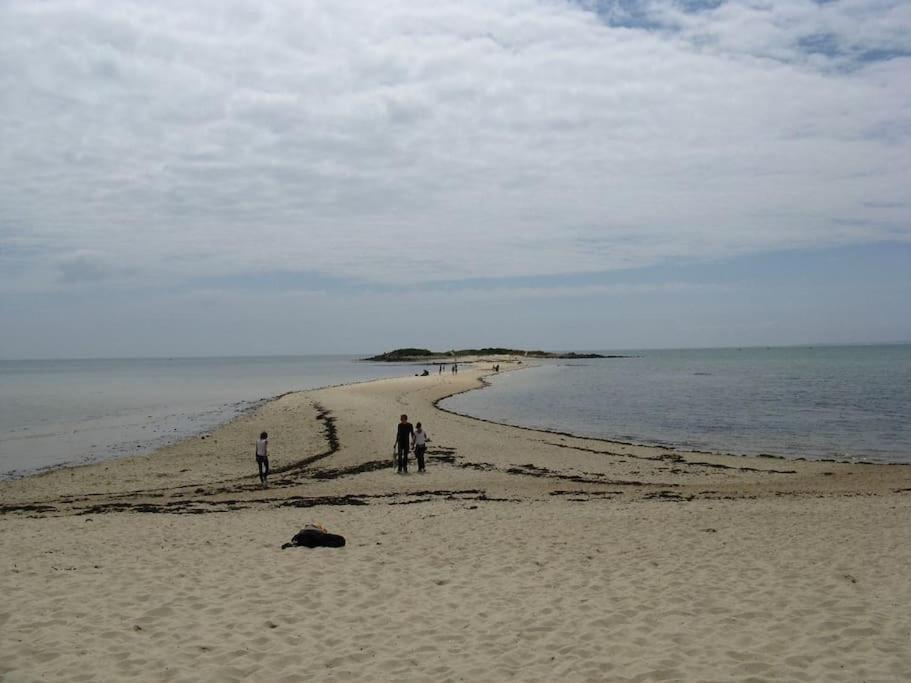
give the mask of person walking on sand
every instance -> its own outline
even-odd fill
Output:
[[[267,478],[269,474],[268,445],[268,435],[264,430],[260,435],[260,437],[256,443],[255,456],[259,472],[259,476],[261,484],[264,488],[268,487]]]
[[[417,422],[412,437],[413,447],[418,466],[418,473],[425,473],[425,459],[426,445],[430,440],[427,432],[423,430],[421,422]]]
[[[397,473],[407,473],[407,465],[410,442],[414,432],[413,426],[408,421],[406,414],[402,414],[398,425],[395,446]]]

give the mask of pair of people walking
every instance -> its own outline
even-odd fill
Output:
[[[426,444],[430,439],[420,422],[412,426],[406,414],[402,414],[397,428],[396,439],[394,447],[396,473],[408,473],[408,458],[409,452],[413,448],[418,467],[418,472],[425,473],[425,462]]]
[[[428,434],[424,431],[420,422],[413,426],[408,421],[407,415],[402,414],[397,429],[395,447],[395,464],[397,473],[408,473],[408,454],[413,450],[417,462],[418,472],[426,472],[425,463],[426,444],[430,441]],[[268,449],[268,433],[263,431],[256,443],[255,456],[261,484],[264,488],[268,488],[268,476],[270,472]]]

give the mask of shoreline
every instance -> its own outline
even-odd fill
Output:
[[[154,444],[150,444],[148,448],[143,447],[127,454],[110,454],[98,456],[88,456],[79,461],[70,460],[54,464],[41,466],[31,470],[24,470],[15,469],[0,473],[0,482],[7,481],[14,481],[34,476],[39,476],[60,469],[65,469],[96,465],[130,457],[154,454],[158,450],[172,446],[186,440],[197,438],[218,429],[236,419],[250,412],[254,412],[267,403],[278,400],[287,395],[296,392],[290,391],[271,396],[247,401],[241,401],[226,405],[243,405],[236,410],[226,419],[222,419],[205,428],[195,429],[175,437],[165,435],[157,438]],[[131,441],[120,441],[110,447],[122,448]],[[185,417],[197,417],[203,413],[188,413]]]
[[[187,429],[171,435],[171,429],[159,430],[158,436],[123,439],[105,445],[102,454],[96,456],[97,450],[77,455],[55,463],[28,468],[12,468],[0,474],[0,481],[9,481],[42,474],[60,468],[78,467],[153,453],[159,449],[179,443],[185,439],[193,439],[218,429],[232,420],[269,402],[277,400],[288,393],[320,390],[355,383],[376,381],[371,378],[280,392],[250,400],[242,399],[181,414]],[[911,453],[890,455],[854,455],[847,449],[838,455],[824,451],[809,453],[780,448],[773,452],[763,447],[763,439],[757,439],[758,445],[746,450],[739,450],[731,443],[707,444],[695,434],[677,441],[672,439],[652,440],[647,434],[641,439],[616,437],[605,431],[588,433],[572,431],[572,427],[537,425],[533,423],[500,421],[439,405],[450,396],[436,401],[435,407],[443,411],[487,422],[574,438],[673,451],[682,450],[716,456],[730,455],[747,458],[766,458],[798,462],[802,461],[886,465],[909,465],[911,460],[902,463],[901,458],[911,458]],[[462,364],[472,362],[507,363],[506,371],[540,366],[532,360],[522,357],[479,358],[467,356],[461,359]],[[414,361],[399,368],[404,372],[420,366],[428,367],[428,361]],[[198,418],[216,413],[223,413],[210,422]],[[359,359],[352,359],[355,364],[366,362]],[[153,427],[159,422],[151,421],[148,426]],[[52,452],[56,452],[55,447],[49,446]],[[372,363],[379,367],[385,363]],[[139,434],[137,426],[132,430]]]
[[[320,397],[350,390],[362,392],[384,391],[385,387],[404,382],[431,380],[434,385],[456,383],[454,387],[434,395],[427,405],[431,410],[473,425],[495,428],[511,437],[525,433],[539,437],[549,437],[577,444],[569,448],[577,451],[650,460],[667,460],[712,468],[762,472],[798,473],[796,469],[784,470],[774,469],[781,466],[812,468],[834,466],[878,470],[887,465],[889,470],[909,471],[905,463],[879,463],[797,458],[766,455],[743,455],[660,445],[641,444],[603,438],[576,435],[570,432],[505,423],[461,413],[441,406],[442,402],[453,396],[489,387],[488,377],[494,374],[491,367],[474,367],[483,363],[474,360],[460,375],[421,377],[417,375],[345,382],[314,389],[284,392],[273,397],[258,400],[228,420],[208,429],[148,452],[89,463],[59,465],[13,479],[0,479],[0,495],[17,483],[48,478],[65,478],[66,474],[124,469],[137,462],[153,463],[186,450],[194,451],[199,442],[212,441],[218,445],[217,434],[242,428],[248,422],[259,420],[262,412],[284,411],[284,401],[310,405],[314,425],[319,425],[309,436],[317,435],[318,447],[299,457],[273,462],[273,473],[306,472],[309,466],[336,453],[341,448],[335,425],[337,418],[332,409],[324,406]],[[234,473],[229,476],[216,473],[202,481],[204,485],[226,485],[248,479],[248,472],[234,456]],[[387,464],[385,460],[367,462],[368,469],[380,469]],[[534,364],[507,368],[504,372],[527,369]],[[0,513],[16,506],[0,504]],[[137,491],[169,490],[167,486]],[[546,464],[535,468],[547,471]],[[564,444],[550,443],[562,449]],[[160,472],[159,477],[170,476]],[[358,465],[353,465],[356,474]]]
[[[186,413],[182,416],[189,419],[212,412],[224,410],[232,413],[225,419],[219,419],[202,428],[194,428],[176,436],[164,435],[156,438],[149,445],[127,453],[114,452],[99,456],[86,456],[80,460],[69,460],[27,470],[15,469],[0,473],[0,482],[15,481],[52,472],[61,469],[68,469],[101,464],[139,456],[152,455],[158,451],[179,444],[184,441],[198,438],[220,429],[235,420],[259,409],[263,406],[292,394],[342,387],[354,384],[392,379],[397,377],[383,377],[345,382],[335,383],[304,389],[293,389],[254,399],[242,399],[214,407],[208,406],[203,410]],[[121,448],[133,442],[128,440],[110,444],[108,448]],[[166,360],[163,358],[138,359],[141,360]],[[116,360],[135,360],[133,359],[112,359]],[[110,359],[94,359],[105,361]]]
[[[828,458],[813,458],[762,453],[741,453],[690,448],[682,444],[671,444],[625,441],[608,437],[590,436],[578,434],[565,430],[531,426],[499,421],[480,417],[443,407],[441,403],[455,396],[492,387],[486,378],[502,374],[493,372],[492,368],[477,377],[478,385],[466,387],[435,399],[431,407],[441,412],[486,424],[610,445],[674,452],[685,452],[701,455],[731,458],[764,459],[792,462],[802,462],[870,466],[909,467],[911,463],[865,460],[861,459],[847,460]],[[103,457],[82,462],[67,462],[46,466],[20,474],[17,470],[0,475],[0,483],[38,477],[57,471],[98,465],[136,457],[153,456],[160,451],[194,439],[203,438],[258,410],[267,405],[288,396],[408,378],[410,374],[399,377],[378,378],[337,383],[308,389],[285,391],[275,395],[247,401],[237,402],[245,405],[226,420],[220,421],[206,428],[192,431],[173,440],[168,440],[149,449],[133,453]],[[538,367],[535,363],[521,358],[522,365],[504,368],[503,374]],[[466,359],[461,361],[469,370],[479,363],[492,362],[485,359]],[[517,359],[501,359],[496,362],[514,364]],[[415,361],[414,365],[427,365]]]
[[[716,456],[778,460],[788,462],[812,462],[857,465],[900,467],[910,467],[911,463],[857,459],[845,460],[830,458],[812,458],[804,456],[790,456],[767,453],[740,453],[725,451],[712,451],[689,447],[684,444],[673,444],[627,441],[609,437],[589,436],[563,430],[525,425],[479,417],[447,408],[439,405],[433,405],[440,411],[477,421],[516,429],[597,442],[642,448],[664,450],[669,452],[684,451],[691,453]],[[487,386],[464,390],[452,395],[457,395],[486,388]],[[451,397],[441,398],[437,403],[441,403]]]
[[[626,441],[608,436],[588,436],[561,429],[553,429],[519,424],[480,417],[442,406],[441,403],[455,396],[493,387],[491,383],[486,381],[487,377],[495,376],[500,373],[486,374],[480,378],[481,385],[461,390],[450,395],[439,398],[433,402],[433,407],[443,412],[477,421],[511,428],[599,442],[619,445],[662,450],[672,452],[679,451],[716,456],[769,459],[790,462],[814,462],[859,465],[891,466],[904,467],[911,466],[911,462],[899,462],[868,460],[863,459],[859,456],[854,459],[820,458],[812,458],[805,456],[793,456],[768,453],[740,453],[729,451],[714,451],[688,447],[680,443],[659,443]],[[504,372],[514,372],[536,367],[532,363],[519,368],[509,368]]]
[[[338,383],[308,389],[287,391],[268,397],[238,402],[246,405],[230,417],[215,424],[208,428],[195,431],[149,449],[127,454],[96,458],[82,462],[66,462],[45,466],[19,474],[17,469],[10,474],[0,474],[0,485],[4,482],[15,482],[35,477],[39,477],[61,471],[98,466],[138,457],[153,457],[160,451],[201,438],[206,439],[213,433],[230,425],[238,420],[254,413],[263,407],[289,396],[307,394],[315,392],[400,379],[414,376],[409,374],[401,377],[378,378]],[[299,463],[290,463],[285,469],[301,464]],[[484,387],[473,387],[465,390],[465,392]],[[471,366],[471,361],[465,363]],[[433,405],[440,410],[446,411]]]

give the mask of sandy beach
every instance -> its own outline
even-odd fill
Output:
[[[446,412],[435,403],[452,394],[480,387],[490,364],[478,363],[451,374],[384,380],[285,395],[205,435],[141,456],[50,472],[0,485],[0,681],[395,680],[418,681],[902,681],[911,679],[911,467],[728,456],[653,448],[500,425]],[[391,450],[399,413],[423,423],[431,438],[427,474],[395,475]],[[280,548],[311,521],[347,538],[342,549]],[[269,489],[260,488],[252,452],[261,430],[269,431],[273,473]]]

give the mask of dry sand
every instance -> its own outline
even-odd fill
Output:
[[[694,680],[911,681],[911,467],[817,463],[670,451],[497,425],[437,410],[434,400],[479,386],[483,365],[456,375],[413,377],[289,394],[214,431],[146,456],[55,471],[0,486],[0,680],[174,680],[653,681]],[[423,422],[431,437],[427,474],[398,476],[390,469],[395,424],[402,411]],[[302,525],[315,520],[349,539],[344,549],[279,549]],[[259,488],[251,447],[262,429],[269,430],[274,473],[269,490]]]

